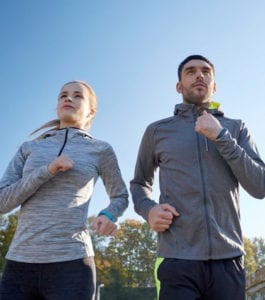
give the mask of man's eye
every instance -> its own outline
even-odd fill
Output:
[[[68,97],[65,95],[61,95],[60,98],[62,99]]]
[[[203,73],[207,75],[208,74],[210,74],[210,70],[204,70]]]

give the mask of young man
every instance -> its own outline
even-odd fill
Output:
[[[142,216],[158,234],[158,254],[157,276],[160,282],[159,300],[166,300],[233,300],[245,300],[245,276],[242,258],[244,251],[240,222],[239,199],[239,183],[251,195],[256,198],[265,198],[264,177],[264,163],[259,156],[257,149],[243,121],[226,118],[219,108],[219,104],[210,100],[216,89],[214,65],[206,58],[200,55],[193,55],[186,58],[179,66],[178,71],[179,81],[176,87],[178,93],[182,94],[183,103],[176,105],[174,116],[150,124],[144,134],[139,151],[134,178],[131,182],[131,190],[136,212]],[[159,205],[152,199],[152,189],[154,172],[159,167],[160,195]]]

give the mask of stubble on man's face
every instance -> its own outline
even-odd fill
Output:
[[[182,94],[183,98],[183,102],[185,103],[197,105],[202,105],[210,102],[211,101],[211,97],[213,93],[208,87],[207,90],[205,90],[199,89],[194,91],[194,90],[183,87]]]

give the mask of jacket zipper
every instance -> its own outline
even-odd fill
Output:
[[[204,136],[205,145],[205,149],[207,153],[209,151],[208,140],[206,136]]]
[[[67,127],[66,130],[63,144],[61,148],[58,153],[57,157],[61,155],[64,149],[67,142],[68,137],[68,133],[69,129]]]
[[[212,245],[211,234],[211,230],[209,222],[209,214],[207,206],[206,189],[204,174],[202,163],[201,151],[200,140],[200,136],[197,132],[196,134],[197,144],[198,151],[198,155],[200,172],[202,180],[203,199],[205,216],[206,218],[206,224],[208,236],[209,248],[209,258],[211,258],[212,254]],[[208,150],[208,142],[206,136],[204,140],[205,141],[206,149],[207,152]],[[197,115],[195,113],[194,116],[194,121],[196,122]]]

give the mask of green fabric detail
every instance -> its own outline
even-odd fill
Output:
[[[162,257],[157,257],[155,262],[154,273],[156,287],[157,293],[157,300],[159,300],[160,284],[160,282],[157,276],[157,272],[160,265],[163,262],[164,258]]]
[[[220,103],[213,101],[212,100],[209,104],[208,109],[212,110],[213,109],[218,109],[220,107]]]

